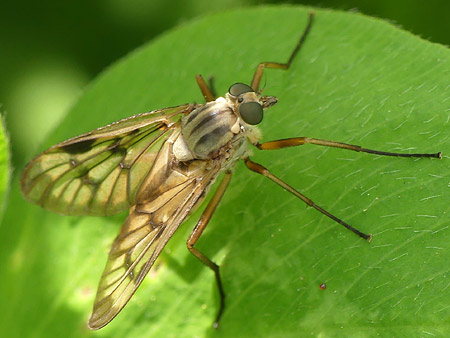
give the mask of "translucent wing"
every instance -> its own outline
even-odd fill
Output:
[[[158,110],[130,117],[109,125],[63,142],[49,149],[32,160],[25,169],[21,181],[22,192],[28,200],[56,213],[71,215],[111,215],[125,210],[134,203],[136,192],[151,169],[154,161],[159,150],[166,140],[175,130],[181,114],[186,114],[195,109],[196,105],[187,104],[175,107]]]
[[[99,329],[111,321],[127,303],[151,268],[164,246],[195,205],[199,202],[205,191],[215,179],[220,169],[220,162],[198,160],[187,163],[178,162],[173,158],[172,149],[172,142],[166,142],[159,154],[151,171],[143,183],[136,197],[136,204],[132,207],[128,216],[112,246],[107,263],[99,284],[93,311],[89,323],[90,329]],[[178,134],[174,132],[173,140]]]

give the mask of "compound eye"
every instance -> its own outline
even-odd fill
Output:
[[[261,105],[257,102],[244,102],[246,103],[242,103],[239,107],[239,113],[243,120],[248,124],[252,125],[256,125],[260,123],[262,121],[263,117],[263,109]]]
[[[229,94],[230,94],[235,97],[236,97],[244,93],[251,92],[253,92],[253,89],[249,86],[245,84],[241,83],[236,83],[229,87]]]

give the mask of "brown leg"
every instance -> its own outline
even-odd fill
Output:
[[[217,92],[216,92],[214,83],[215,81],[213,76],[210,76],[208,79],[208,87],[210,91],[210,92],[214,98],[215,98],[219,97],[217,96]]]
[[[335,216],[331,214],[316,204],[311,200],[280,179],[274,175],[267,169],[261,165],[252,161],[248,157],[245,161],[246,166],[251,170],[264,176],[268,178],[300,199],[308,205],[314,208],[323,214],[352,231],[352,232],[370,242],[372,238],[372,234],[366,234],[359,231]]]
[[[254,74],[251,84],[252,89],[257,92],[259,88],[261,79],[263,74],[264,68],[287,69],[290,67],[291,63],[296,55],[300,49],[308,34],[310,30],[314,16],[314,12],[310,12],[307,25],[303,32],[301,37],[286,63],[268,62],[263,62],[259,64]]]
[[[225,307],[225,293],[224,293],[219,270],[219,266],[197,249],[194,246],[209,222],[227,187],[231,179],[231,172],[227,172],[221,182],[213,197],[208,204],[186,243],[189,250],[196,257],[204,264],[214,271],[217,284],[220,296],[220,307],[213,326],[217,328],[220,319]]]
[[[265,150],[271,150],[302,145],[307,144],[307,143],[316,145],[340,148],[361,152],[369,153],[379,155],[389,156],[406,157],[423,157],[442,158],[442,153],[440,152],[431,154],[415,153],[411,154],[407,153],[397,153],[380,151],[364,148],[357,145],[353,145],[344,143],[326,140],[312,138],[306,137],[294,137],[296,138],[283,139],[261,143],[254,144],[258,149]]]
[[[196,77],[196,80],[199,87],[207,103],[215,100],[216,99],[215,96],[208,86],[202,75],[198,74]]]

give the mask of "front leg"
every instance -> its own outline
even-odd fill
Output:
[[[254,91],[257,92],[259,91],[260,84],[263,74],[265,68],[279,69],[288,70],[293,60],[303,44],[311,28],[314,16],[314,12],[310,12],[309,15],[307,24],[297,44],[292,52],[287,62],[286,63],[274,62],[263,62],[258,65],[252,79],[251,86]]]
[[[196,80],[199,87],[207,103],[215,100],[216,99],[216,95],[214,93],[212,86],[212,80],[210,80],[210,85],[209,87],[202,75],[198,74],[196,77]]]

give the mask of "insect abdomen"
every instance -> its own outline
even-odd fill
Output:
[[[219,99],[194,110],[192,113],[184,117],[182,121],[182,134],[189,149],[196,158],[201,159],[206,159],[210,158],[212,154],[228,143],[233,137],[232,127],[236,124],[237,118],[228,104]]]

